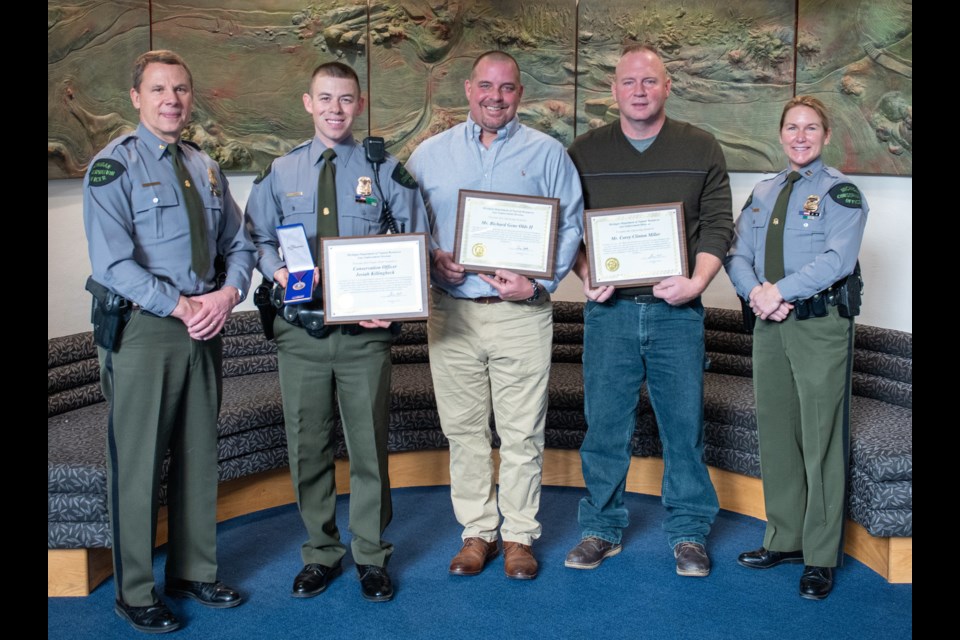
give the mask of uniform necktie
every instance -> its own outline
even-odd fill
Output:
[[[318,263],[320,262],[320,237],[335,237],[339,236],[338,225],[337,199],[335,183],[335,167],[332,161],[337,155],[332,148],[328,148],[322,154],[324,162],[319,173],[317,192],[317,250],[316,254]]]
[[[784,277],[784,256],[783,237],[788,205],[794,183],[801,178],[801,174],[793,170],[786,178],[786,184],[782,189],[776,201],[767,230],[764,272],[766,281],[776,283]]]
[[[210,260],[206,225],[204,217],[204,205],[189,173],[183,163],[178,144],[168,144],[167,149],[172,159],[179,186],[182,193],[187,212],[191,242],[191,249],[192,269],[197,276],[202,278],[206,275],[210,267]]]

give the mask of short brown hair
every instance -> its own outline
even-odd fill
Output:
[[[489,50],[479,55],[475,60],[471,68],[471,79],[477,67],[483,59],[490,58],[496,61],[505,62],[512,62],[517,71],[517,77],[520,78],[520,68],[518,62],[513,56],[506,52],[501,50]]]
[[[782,130],[787,112],[794,107],[799,106],[805,106],[810,108],[816,112],[820,118],[824,131],[829,133],[830,129],[829,118],[824,104],[816,97],[809,95],[801,95],[793,98],[787,102],[783,109],[780,121],[780,127]]]
[[[134,66],[132,80],[132,89],[139,91],[140,86],[145,68],[152,63],[157,63],[175,65],[181,66],[187,72],[191,90],[193,87],[193,82],[192,73],[182,57],[170,50],[153,50],[141,54],[136,60]]]
[[[312,90],[312,84],[314,79],[319,76],[347,79],[351,79],[356,83],[358,94],[362,93],[359,77],[353,68],[343,62],[333,61],[320,64],[313,71],[307,93],[310,94]]]

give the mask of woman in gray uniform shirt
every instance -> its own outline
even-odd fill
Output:
[[[860,278],[857,261],[869,206],[846,176],[823,163],[820,155],[832,136],[824,103],[811,96],[796,96],[785,105],[780,123],[780,142],[788,160],[788,169],[757,184],[737,220],[735,241],[724,264],[748,315],[754,315],[753,365],[762,476],[767,524],[762,548],[740,554],[737,562],[746,567],[765,570],[783,563],[804,563],[799,596],[819,600],[828,596],[833,587],[834,569],[841,558],[848,454],[850,385],[855,314],[859,311]]]

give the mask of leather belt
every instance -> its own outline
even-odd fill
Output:
[[[137,303],[131,303],[131,310],[134,312],[138,312],[143,315],[158,318],[162,317],[147,310],[143,308]]]
[[[622,300],[627,300],[632,301],[636,304],[652,304],[664,302],[664,300],[653,295],[646,294],[638,295],[634,295],[622,294],[618,292],[616,295],[617,299]]]
[[[478,304],[494,304],[506,301],[498,296],[483,296],[474,298],[460,297],[453,296],[446,291],[438,287],[434,287],[435,291],[444,296],[449,297],[455,300],[462,300],[474,302]]]

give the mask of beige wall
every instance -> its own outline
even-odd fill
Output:
[[[860,258],[865,280],[864,304],[859,323],[912,332],[912,177],[854,176],[854,180],[866,197],[871,208]],[[82,182],[78,180],[48,180],[48,338],[90,330],[89,316],[90,296],[82,289],[90,270],[82,219]],[[715,307],[740,308],[726,274],[721,273],[704,294],[704,304]],[[731,178],[734,207],[738,210],[764,173],[732,173]],[[242,208],[245,204],[255,175],[245,174],[230,177],[231,190]],[[579,279],[568,275],[555,298],[566,300],[583,300]],[[248,298],[238,309],[253,309],[252,301]],[[261,280],[255,271],[254,285]]]

